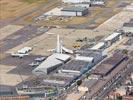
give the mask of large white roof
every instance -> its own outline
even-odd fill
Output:
[[[121,34],[122,33],[114,33],[112,34],[103,40],[108,41],[114,39],[115,37]]]
[[[68,61],[66,60],[70,59],[70,56],[65,54],[60,54],[56,53],[54,54],[53,54],[50,56],[35,69],[35,70],[38,69],[46,69],[54,66],[59,65],[63,63],[63,61]]]
[[[104,42],[99,42],[99,43],[92,47],[91,49],[93,50],[97,50],[104,46]]]
[[[93,57],[89,57],[81,56],[76,56],[75,60],[79,60],[89,62],[91,62],[95,59]]]

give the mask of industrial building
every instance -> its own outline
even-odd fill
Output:
[[[54,73],[54,74],[49,76],[49,78],[47,77],[43,78],[41,83],[46,86],[52,86],[57,87],[58,85],[58,88],[64,89],[71,84],[71,83],[76,76],[68,74],[60,73]]]
[[[88,14],[88,9],[84,7],[76,6],[78,7],[74,6],[76,7],[72,6],[69,6],[71,7],[65,7],[62,9],[61,10],[61,15],[64,16],[84,16]]]
[[[99,42],[99,43],[95,45],[90,49],[95,50],[103,49],[104,48],[106,44],[103,42]]]
[[[85,68],[87,68],[88,64],[88,62],[83,61],[79,61],[73,60],[67,63],[68,64],[63,65],[59,71],[61,73],[66,73],[76,75],[80,75],[81,73],[82,72],[79,72]]]
[[[133,37],[133,19],[132,19],[128,22],[123,24],[122,30],[128,35],[132,35]]]
[[[47,74],[54,70],[58,67],[65,63],[66,62],[70,59],[70,56],[65,54],[62,54],[57,53],[53,54],[50,56],[36,68],[32,71],[33,74],[38,75]]]
[[[104,5],[105,4],[105,0],[62,0],[63,3],[66,3],[71,4],[69,3],[75,4],[82,3],[85,4],[83,3],[94,5]]]
[[[96,64],[101,61],[104,57],[101,52],[95,51],[78,51],[74,60],[72,60],[65,64],[60,67],[62,68],[58,71],[62,73],[67,73],[75,75],[80,75],[84,73],[85,71],[89,70]]]
[[[90,4],[93,5],[105,5],[105,0],[90,0]]]
[[[90,3],[90,0],[62,0],[63,3],[82,3],[87,2],[85,3]]]
[[[104,76],[108,75],[111,71],[117,67],[121,62],[124,62],[122,61],[127,59],[127,57],[121,54],[114,54],[113,56],[108,58],[96,67],[96,69],[91,72],[94,74]]]
[[[105,38],[104,41],[105,42],[109,45],[108,46],[112,45],[113,43],[120,39],[122,33],[114,32],[114,33]]]

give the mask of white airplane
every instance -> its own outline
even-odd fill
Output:
[[[73,50],[68,49],[62,46],[62,49],[67,53],[73,54],[74,53]]]
[[[25,47],[17,51],[19,54],[25,54],[31,51],[33,49],[30,47]]]
[[[47,50],[49,52],[62,53],[63,51],[67,53],[73,54],[73,51],[64,47],[63,44],[62,40],[61,42],[58,34],[57,37],[57,45],[55,49],[51,49]]]
[[[16,57],[23,58],[25,56],[30,55],[28,54],[24,54],[16,53],[12,53],[11,55],[12,57]]]

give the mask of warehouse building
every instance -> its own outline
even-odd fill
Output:
[[[63,3],[69,3],[70,5],[70,3],[74,4],[83,3],[87,3],[93,5],[104,5],[105,4],[105,0],[62,0]]]
[[[127,22],[129,23],[124,23],[123,26],[122,30],[128,35],[131,36],[133,36],[133,22]]]
[[[65,73],[75,75],[80,75],[81,74],[81,70],[82,70],[88,66],[88,62],[83,61],[79,61],[73,60],[69,62],[68,63],[63,65],[59,71],[61,73]]]
[[[57,87],[58,85],[58,88],[63,89],[63,88],[66,89],[64,88],[70,85],[70,84],[73,80],[75,76],[62,73],[54,73],[54,74],[48,77],[43,78],[41,83],[46,86],[52,86]]]
[[[89,0],[62,0],[63,3],[85,3],[83,2],[89,3],[91,1]]]
[[[104,48],[106,44],[103,42],[99,42],[99,43],[95,45],[90,49],[92,50],[96,50],[103,49]]]
[[[105,5],[105,0],[90,0],[90,4],[93,5]]]
[[[116,32],[110,35],[106,38],[105,37],[104,42],[106,42],[108,45],[109,46],[113,44],[115,42],[120,39],[122,33],[118,33]]]
[[[65,54],[60,54],[57,53],[53,54],[50,56],[36,68],[31,72],[36,75],[40,75],[47,74],[53,71],[58,67],[67,62],[70,58],[70,56]]]
[[[70,7],[66,7],[62,9],[61,10],[61,15],[64,16],[84,16],[88,14],[88,9],[84,7],[76,6],[78,7],[74,6],[76,7],[72,6]]]
[[[127,57],[121,54],[114,54],[112,57],[108,58],[96,67],[96,69],[91,72],[96,75],[106,76],[107,75],[121,63],[125,60],[127,59]]]
[[[80,75],[89,70],[96,64],[101,61],[104,57],[101,52],[93,51],[78,51],[78,53],[75,58],[76,59],[72,60],[69,62],[61,66],[61,70],[60,68],[59,72],[64,73],[66,73],[76,75]]]

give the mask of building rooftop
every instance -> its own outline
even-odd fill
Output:
[[[114,54],[112,57],[108,58],[102,62],[102,63],[97,66],[95,70],[92,71],[93,74],[96,74],[104,76],[108,74],[110,72],[122,62],[125,58],[125,56],[118,54]]]
[[[99,42],[99,43],[95,45],[90,49],[94,50],[97,50],[102,48],[105,44],[104,42]]]
[[[56,54],[53,54],[50,56],[36,68],[35,67],[34,71],[37,70],[41,70],[42,71],[48,68],[59,65],[63,64],[65,62],[70,59],[70,56],[65,54],[60,54],[54,53]],[[51,62],[52,62],[52,63],[51,64]]]
[[[117,68],[116,66],[116,69],[111,71],[111,74],[110,74],[106,76],[105,75],[103,79],[99,79],[98,82],[94,83],[96,84],[92,86],[88,89],[90,90],[92,90],[86,94],[86,98],[89,100],[91,98],[92,98],[97,95],[98,91],[100,91],[100,89],[103,89],[104,85],[108,83],[110,80],[111,82],[111,80],[117,73],[118,75],[118,71],[119,72],[126,67],[129,61],[130,60],[126,61],[125,61],[119,64]],[[132,68],[132,67],[133,66],[129,67]],[[101,67],[101,69],[102,69],[102,68]]]
[[[71,60],[71,61],[67,63],[62,66],[62,70],[69,70],[80,71],[80,70],[88,65],[88,62],[82,61]]]
[[[81,55],[79,56],[91,57],[95,58],[96,57],[100,55],[101,55],[102,52],[101,51],[97,51],[89,50],[85,49],[87,50],[81,50],[77,51],[77,54]]]
[[[132,23],[133,23],[133,18],[131,18],[129,22]]]
[[[114,33],[108,36],[108,37],[103,40],[108,41],[109,41],[116,37],[117,36],[121,34],[122,33]]]
[[[81,12],[85,10],[87,10],[87,8],[83,7],[81,7],[77,6],[79,7],[69,6],[71,7],[66,7],[61,10],[62,11],[74,11],[79,12],[80,11]]]
[[[129,23],[125,23],[124,22],[123,27],[133,27],[133,21],[132,23],[130,22]]]
[[[41,84],[47,85],[58,86],[56,85],[60,86],[64,86],[63,87],[67,85],[68,83],[69,85],[69,82],[75,77],[69,77],[65,76],[67,77],[63,76],[57,76],[51,75],[51,76],[44,78],[43,79],[42,83]]]

